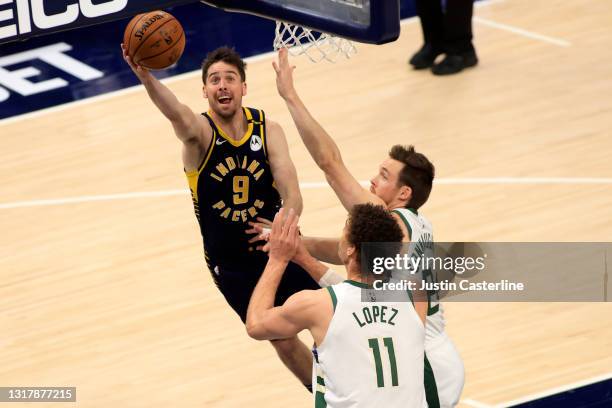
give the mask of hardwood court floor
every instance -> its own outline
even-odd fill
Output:
[[[25,203],[0,208],[0,386],[77,386],[80,407],[277,407],[310,406],[309,396],[284,368],[269,345],[249,340],[238,318],[229,310],[204,267],[199,233],[188,193],[176,193],[187,186],[180,162],[180,145],[142,90],[20,121],[0,124],[0,178],[2,203],[126,193],[167,192],[156,196],[30,206]],[[438,241],[609,241],[612,236],[612,169],[610,165],[612,104],[610,9],[605,1],[508,0],[478,7],[474,30],[481,66],[457,76],[442,79],[407,69],[406,59],[420,44],[420,28],[416,22],[405,23],[400,41],[380,47],[362,46],[356,58],[333,65],[297,60],[296,83],[307,105],[338,142],[348,165],[361,180],[371,177],[393,143],[413,143],[435,162],[440,180],[423,212],[433,221]],[[465,359],[467,375],[463,398],[486,404],[499,403],[609,372],[612,365],[612,307],[610,303],[488,304],[447,304],[448,330]],[[301,143],[284,105],[276,93],[270,57],[250,64],[248,106],[260,106],[284,126],[301,182],[324,181]],[[338,235],[345,213],[329,188],[304,188],[303,230],[309,234]],[[188,105],[205,111],[197,74],[171,82],[171,89]],[[477,178],[526,177],[529,183]],[[535,178],[559,178],[534,185]],[[571,182],[571,177],[596,178]]]

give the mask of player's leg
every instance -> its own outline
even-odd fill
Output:
[[[442,43],[444,32],[442,8],[440,1],[422,0],[416,0],[416,10],[421,22],[423,37],[423,45],[420,50],[415,53],[411,58],[409,62],[416,69],[424,69],[432,66],[437,56],[442,53]]]
[[[215,283],[225,298],[227,302],[238,315],[243,323],[245,323],[249,303],[252,293],[263,270],[263,266],[250,266],[250,273],[246,273],[232,269],[212,266],[212,272]],[[288,339],[276,340],[271,342],[281,360],[298,379],[310,390],[312,379],[312,355],[310,349],[296,337]],[[276,305],[282,304],[289,296],[297,291],[294,286],[303,286],[306,290],[306,284],[289,278],[285,275],[277,292]]]
[[[454,344],[450,338],[446,333],[441,333],[435,341],[427,343],[425,352],[431,368],[433,375],[428,384],[426,379],[426,392],[429,386],[429,394],[433,393],[433,386],[435,390],[441,408],[454,408],[458,403],[463,389],[465,376],[463,362]],[[435,378],[434,383],[431,380]]]
[[[312,375],[313,357],[309,348],[296,336],[288,339],[272,340],[271,343],[281,360],[290,371],[312,392]]]
[[[472,26],[473,0],[447,0],[444,16],[444,50],[446,54],[445,58],[438,64],[434,66],[432,70],[434,74],[441,75],[446,75],[459,72],[465,68],[474,66],[479,62],[472,42]]]

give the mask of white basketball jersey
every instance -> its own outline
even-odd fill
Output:
[[[314,349],[313,385],[315,385],[315,407],[342,408],[369,408],[373,407],[398,408],[423,408],[427,406],[424,389],[424,346],[425,338],[424,327],[406,293],[406,302],[362,302],[362,290],[366,285],[353,280],[327,287],[334,302],[334,314],[322,344]]]
[[[404,208],[397,208],[392,211],[400,215],[409,231],[411,239],[411,250],[414,250],[417,256],[421,256],[425,247],[433,245],[433,231],[432,224],[423,215],[419,215],[416,211]],[[432,342],[436,338],[444,333],[445,327],[445,321],[442,306],[438,301],[437,296],[428,296],[429,304],[426,321],[426,342]],[[425,271],[423,279],[434,279],[430,272],[429,276]]]

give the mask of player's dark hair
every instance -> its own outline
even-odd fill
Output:
[[[398,253],[401,247],[401,243],[403,239],[403,233],[396,220],[387,209],[382,206],[369,203],[355,205],[350,212],[347,222],[348,226],[347,237],[348,242],[356,248],[356,259],[363,268],[362,270],[366,270],[370,271],[374,261],[373,258],[381,256],[381,248],[385,252]],[[363,245],[370,243],[385,243],[384,246]],[[397,242],[397,246],[392,244]]]
[[[223,46],[208,53],[202,64],[202,79],[204,84],[206,84],[209,66],[221,61],[233,66],[237,68],[243,83],[246,79],[246,64],[238,53],[232,48],[225,46]]]
[[[432,187],[435,171],[433,164],[421,153],[417,153],[412,145],[408,146],[394,145],[389,152],[389,156],[393,159],[402,162],[404,166],[399,176],[399,184],[409,186],[412,190],[412,196],[405,208],[411,208],[418,209],[428,200]]]

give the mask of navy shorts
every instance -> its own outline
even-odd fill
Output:
[[[265,263],[263,266],[256,266],[234,267],[228,268],[221,266],[211,266],[211,273],[216,284],[228,303],[239,316],[243,323],[245,323],[249,301],[257,283],[265,267]],[[302,290],[315,290],[320,288],[317,282],[313,280],[305,270],[296,264],[290,262],[285,271],[277,290],[275,301],[275,306],[280,306],[292,295]]]

